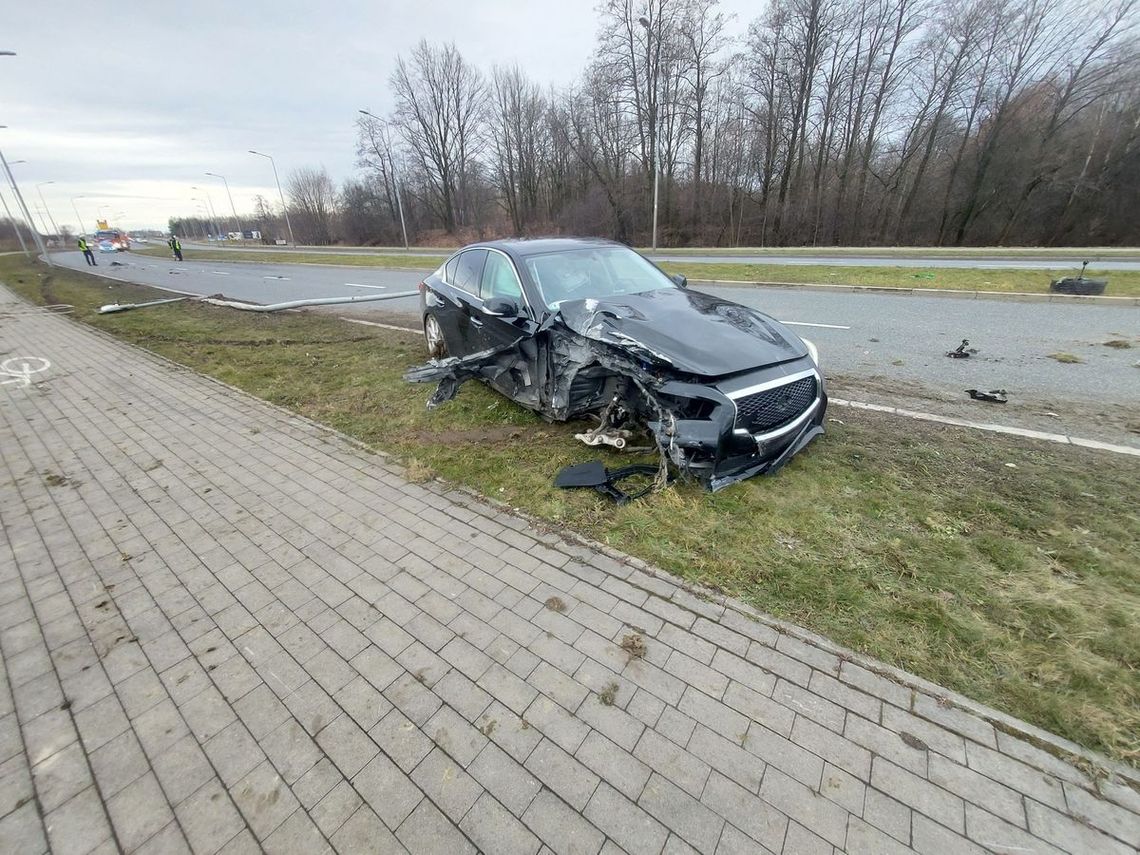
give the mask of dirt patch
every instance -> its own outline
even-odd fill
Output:
[[[637,633],[632,633],[624,636],[620,646],[625,650],[631,659],[638,658],[642,658],[646,655],[647,649],[645,640],[643,636]]]

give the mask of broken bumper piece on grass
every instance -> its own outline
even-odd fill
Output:
[[[648,465],[634,465],[608,470],[600,460],[586,463],[564,467],[555,478],[554,485],[562,489],[581,488],[591,488],[615,501],[619,506],[641,497],[673,479],[667,478],[662,481],[660,467]],[[634,477],[651,479],[647,485],[634,492],[625,492],[617,486],[621,482]]]
[[[527,332],[508,344],[464,356],[441,359],[410,369],[404,376],[410,382],[437,382],[427,406],[432,409],[455,397],[463,382],[480,379],[511,399],[551,420],[562,421],[594,415],[600,423],[584,437],[625,438],[645,435],[660,453],[663,467],[670,463],[680,475],[695,478],[712,491],[757,475],[775,472],[822,433],[828,396],[814,357],[805,351],[788,360],[719,377],[699,376],[639,353],[582,335],[564,325],[557,314],[548,317],[533,333]]]

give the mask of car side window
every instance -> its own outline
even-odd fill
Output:
[[[454,276],[448,280],[451,285],[474,295],[478,295],[481,277],[487,254],[486,250],[477,249],[463,252],[458,256],[458,263]]]
[[[507,298],[516,301],[520,306],[523,302],[523,294],[521,286],[513,266],[507,257],[497,252],[489,252],[483,272],[480,291],[480,297],[485,301],[492,298]]]
[[[445,266],[445,281],[449,284],[454,284],[456,273],[459,261],[459,256],[457,255],[447,262]]]

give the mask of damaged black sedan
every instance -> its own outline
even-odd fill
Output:
[[[630,248],[601,239],[498,240],[464,247],[420,284],[422,323],[432,361],[407,373],[408,381],[439,383],[428,407],[450,400],[467,379],[480,379],[523,406],[555,421],[597,415],[599,426],[577,437],[591,445],[631,446],[647,432],[667,462],[714,490],[757,474],[774,472],[822,432],[827,397],[815,347],[774,319],[754,309],[688,289],[684,276],[669,276]]]

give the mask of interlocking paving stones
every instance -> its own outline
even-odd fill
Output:
[[[1134,851],[1140,839],[1136,773],[1093,757],[1070,763],[1069,746],[1002,716],[677,581],[638,562],[532,527],[527,521],[445,484],[409,484],[386,460],[323,428],[58,316],[31,312],[0,286],[0,350],[52,362],[31,384],[0,387],[0,849],[13,852],[182,851],[584,852],[765,852]],[[645,634],[646,656],[630,657],[618,644],[630,631]],[[565,611],[543,605],[557,595]]]

